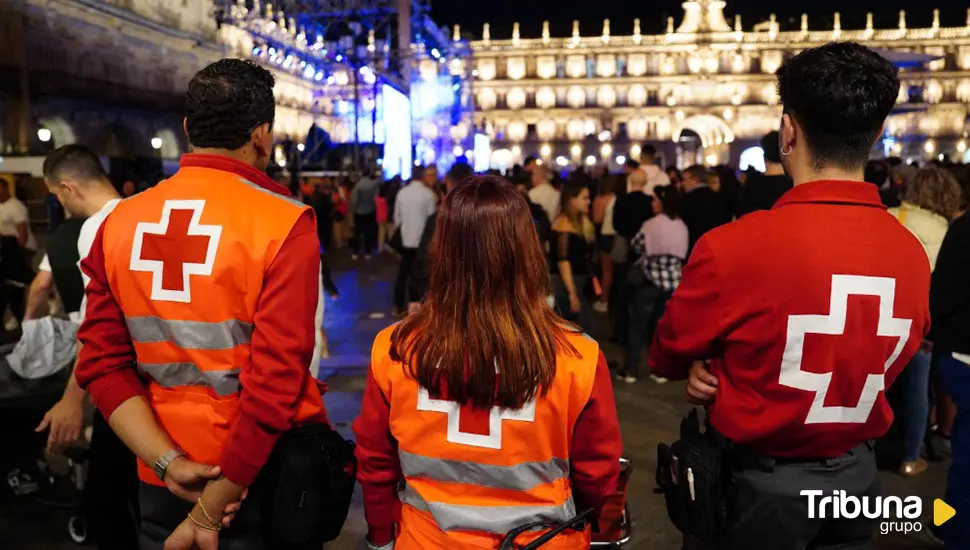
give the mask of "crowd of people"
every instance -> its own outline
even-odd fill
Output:
[[[569,550],[588,548],[606,501],[617,491],[623,448],[612,380],[635,384],[646,374],[656,383],[686,379],[686,401],[706,407],[706,453],[717,448],[720,470],[704,478],[687,468],[690,500],[671,497],[686,486],[661,465],[657,478],[687,548],[866,548],[874,532],[874,518],[815,518],[802,491],[822,487],[861,497],[878,496],[877,448],[896,417],[901,428],[898,472],[911,477],[924,472],[938,445],[953,456],[945,498],[960,514],[970,510],[970,292],[970,223],[965,166],[868,160],[901,86],[892,64],[856,43],[837,43],[801,52],[777,72],[783,113],[779,130],[763,137],[766,171],[738,173],[729,167],[662,167],[649,145],[617,175],[598,170],[558,174],[534,157],[505,175],[473,173],[468,164],[418,169],[412,182],[364,176],[307,181],[295,196],[264,173],[273,149],[273,77],[254,63],[224,59],[200,71],[188,85],[185,129],[193,151],[182,158],[179,173],[150,190],[120,201],[95,155],[81,145],[59,148],[44,163],[46,184],[66,210],[85,220],[68,235],[83,297],[69,306],[77,312],[79,352],[64,395],[40,421],[53,451],[79,438],[79,405],[89,396],[96,406],[93,462],[113,468],[114,483],[99,486],[101,548],[146,550],[316,548],[334,535],[319,526],[344,520],[355,476],[362,489],[368,533],[362,545],[373,549],[498,548],[511,534],[519,544],[537,540],[555,526],[582,519],[543,548]],[[374,342],[356,434],[356,463],[338,458],[349,446],[328,426],[324,387],[311,374],[319,358],[325,251],[345,246],[360,263],[387,247],[401,257],[392,300],[401,320],[381,332]],[[934,530],[953,550],[969,547],[968,523],[957,521]],[[30,293],[66,288],[61,256]],[[595,337],[611,338],[626,349],[624,360],[609,364]],[[695,500],[723,513],[742,511],[721,525],[694,506]],[[885,391],[896,383],[898,404]]]

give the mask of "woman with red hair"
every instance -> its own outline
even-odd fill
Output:
[[[607,496],[616,491],[622,446],[608,368],[597,344],[561,319],[545,304],[550,275],[527,203],[507,181],[493,177],[476,177],[459,184],[443,201],[429,255],[430,282],[425,301],[415,313],[379,334],[374,345],[361,414],[352,426],[357,436],[358,480],[362,484],[370,548],[424,549],[495,549],[509,531],[539,521],[561,523],[590,508],[597,514]],[[565,531],[542,548],[570,550],[590,547],[590,531],[581,527]],[[521,535],[516,542],[529,542],[544,533],[539,529]],[[397,526],[394,511],[401,505]]]

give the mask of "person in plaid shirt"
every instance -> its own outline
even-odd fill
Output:
[[[646,341],[646,334],[651,323],[662,315],[666,302],[680,283],[682,267],[687,257],[689,242],[689,232],[687,226],[679,216],[681,200],[680,192],[673,186],[658,186],[653,191],[653,210],[656,215],[646,221],[631,242],[631,246],[637,259],[629,275],[629,281],[635,292],[630,306],[629,345],[623,370],[617,375],[618,379],[634,384],[639,378],[639,367]],[[663,383],[667,380],[651,374],[651,378],[656,382]]]

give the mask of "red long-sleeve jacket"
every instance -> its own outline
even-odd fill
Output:
[[[823,181],[802,184],[785,194],[771,211],[757,212],[707,233],[697,244],[656,331],[649,358],[653,373],[675,379],[685,378],[692,360],[711,360],[711,371],[718,379],[716,400],[709,409],[710,424],[728,438],[771,457],[826,458],[838,456],[867,440],[883,436],[894,416],[883,394],[916,351],[929,328],[928,304],[930,272],[927,256],[917,239],[884,209],[875,186],[863,182]]]
[[[273,398],[273,389],[286,385],[301,388],[310,365],[317,324],[314,298],[319,295],[319,243],[312,214],[307,213],[295,224],[266,273],[260,302],[254,317],[258,323],[251,340],[251,362],[260,364],[261,379],[252,381],[240,395],[239,413],[219,464],[225,476],[235,483],[247,486],[254,480],[280,435],[290,427],[285,419],[292,416],[287,409],[293,405]],[[91,279],[86,291],[87,299],[86,320],[77,334],[82,346],[75,375],[80,386],[89,392],[104,417],[108,419],[117,407],[132,397],[147,396],[146,383],[135,369],[136,357],[129,337],[124,315],[109,286],[105,269],[103,238],[99,231],[89,255],[80,266]],[[205,167],[230,172],[275,193],[289,195],[288,190],[272,181],[262,172],[250,166],[228,158],[208,155],[187,154],[182,157],[181,166]]]

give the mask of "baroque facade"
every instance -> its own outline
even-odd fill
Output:
[[[836,40],[855,41],[876,49],[917,54],[932,61],[915,69],[903,70],[898,112],[888,121],[882,153],[922,159],[942,153],[963,155],[970,100],[970,12],[965,27],[941,28],[937,9],[931,27],[909,28],[903,11],[895,29],[875,29],[871,12],[863,29],[843,29],[837,12],[831,29],[811,29],[806,15],[797,30],[782,30],[775,16],[751,29],[744,29],[739,16],[730,24],[724,14],[725,0],[691,0],[683,3],[684,13],[679,25],[669,17],[665,34],[643,35],[636,19],[632,36],[611,36],[609,19],[598,36],[582,36],[576,21],[570,38],[551,37],[547,22],[540,38],[521,37],[516,23],[511,38],[493,39],[486,23],[480,40],[472,41],[475,69],[476,126],[488,133],[493,143],[492,164],[503,167],[522,161],[526,155],[536,155],[560,166],[607,163],[614,165],[628,157],[638,157],[641,144],[653,143],[668,162],[683,166],[699,162],[711,165],[738,160],[741,152],[777,126],[781,115],[774,74],[785,59],[803,50]]]
[[[185,86],[195,72],[207,64],[236,51],[231,28],[217,28],[213,0],[15,0],[0,7],[0,113],[0,153],[42,153],[48,146],[77,142],[87,143],[103,156],[176,158],[187,149],[181,127]],[[279,137],[302,138],[315,119],[312,84],[291,71],[269,66],[277,78],[278,105],[276,130]]]

